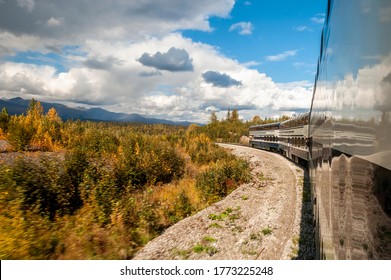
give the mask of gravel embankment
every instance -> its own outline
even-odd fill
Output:
[[[160,236],[150,242],[135,255],[134,259],[262,259],[313,259],[315,255],[314,246],[311,208],[309,197],[309,189],[306,170],[288,160],[280,155],[247,147],[222,144],[220,145],[230,150],[236,155],[245,158],[251,163],[253,178],[250,183],[242,185],[223,200],[181,221],[169,228]]]

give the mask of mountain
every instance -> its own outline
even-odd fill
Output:
[[[55,108],[60,117],[64,120],[69,120],[67,119],[76,120],[104,121],[117,122],[129,122],[134,123],[157,124],[161,124],[180,125],[187,126],[193,123],[189,122],[175,122],[163,119],[150,118],[135,114],[117,113],[108,111],[98,107],[88,109],[81,107],[73,108],[57,103],[41,102],[45,113],[51,108]],[[26,100],[19,97],[9,99],[0,99],[0,110],[5,107],[10,115],[26,113],[30,100]]]

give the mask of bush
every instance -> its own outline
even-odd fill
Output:
[[[9,196],[20,201],[21,210],[37,213],[52,220],[57,216],[72,213],[80,206],[75,203],[76,190],[70,183],[69,178],[65,172],[65,168],[61,162],[47,156],[40,156],[37,158],[30,158],[20,157],[16,159],[14,164],[7,167],[7,172],[2,174],[2,181],[10,187],[1,184],[1,189],[6,189]]]
[[[26,119],[23,115],[19,116],[15,116],[11,118],[8,128],[8,140],[15,150],[19,151],[23,151],[27,150],[33,138],[35,132],[32,126],[30,126]]]
[[[196,187],[199,189],[204,200],[208,201],[213,203],[226,196],[230,193],[240,184],[248,181],[250,177],[249,173],[248,164],[243,160],[233,160],[229,161],[219,162],[215,166],[199,174],[196,178]]]
[[[198,135],[194,133],[188,133],[186,141],[186,149],[192,161],[193,162],[199,165],[214,163],[220,160],[229,159],[234,157],[231,156],[212,141],[209,137],[202,133]]]
[[[132,186],[138,188],[143,188],[147,185],[152,185],[160,183],[168,183],[183,176],[185,168],[185,161],[171,145],[156,137],[141,135],[133,136],[124,145],[123,152],[117,165],[115,172],[118,184],[127,187]]]

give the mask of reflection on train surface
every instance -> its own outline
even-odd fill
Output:
[[[317,235],[318,257],[329,259],[391,259],[391,94],[391,1],[385,0],[357,1],[336,1],[330,0],[323,33],[314,94],[310,113],[309,132],[310,143],[309,148],[309,161]]]

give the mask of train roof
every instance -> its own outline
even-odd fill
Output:
[[[273,122],[275,123],[271,123],[256,125],[250,126],[250,130],[252,128],[262,128],[273,127],[277,127],[279,126],[281,122]]]
[[[309,122],[309,112],[305,112],[307,113],[303,113],[295,117],[293,117],[285,121],[281,122],[280,126],[289,126],[291,124],[301,124],[299,125],[308,124]]]

